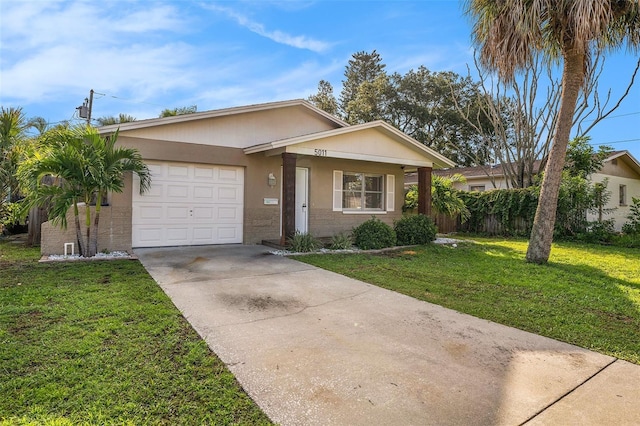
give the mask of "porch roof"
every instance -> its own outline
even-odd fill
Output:
[[[436,169],[440,168],[453,167],[454,163],[445,157],[415,140],[383,121],[375,121],[368,123],[344,127],[326,131],[256,145],[244,149],[245,154],[253,154],[263,152],[268,156],[279,155],[284,152],[313,156],[347,159],[395,164],[412,167],[432,167]]]

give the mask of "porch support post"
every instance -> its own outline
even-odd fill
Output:
[[[288,238],[292,237],[295,233],[295,200],[296,178],[296,154],[284,152],[282,155],[283,164],[282,193],[282,227],[283,233],[280,240],[281,245],[285,245]]]
[[[432,205],[431,190],[431,179],[432,167],[421,167],[417,169],[418,175],[418,213],[423,214],[427,216],[431,216]]]

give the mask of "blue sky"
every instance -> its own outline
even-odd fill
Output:
[[[93,117],[125,113],[140,119],[157,117],[163,108],[197,105],[198,111],[306,97],[316,92],[319,80],[324,79],[332,83],[338,96],[346,63],[354,52],[378,50],[389,72],[403,73],[422,65],[433,71],[453,71],[465,76],[473,57],[469,20],[463,15],[460,1],[187,1],[94,1],[0,0],[0,104],[5,107],[20,105],[28,116],[41,116],[53,123],[77,118],[76,109],[94,88]],[[591,132],[593,143],[609,143],[616,149],[627,149],[640,160],[640,84],[639,80],[623,105]],[[637,59],[636,55],[623,51],[608,57],[600,83],[601,94],[611,89],[614,96],[620,94],[629,78]]]

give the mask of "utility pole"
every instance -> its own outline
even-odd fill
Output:
[[[90,91],[90,97],[85,99],[82,105],[76,108],[78,111],[80,118],[85,118],[88,125],[90,125],[91,119],[94,91],[92,88]]]
[[[90,90],[90,94],[88,108],[87,124],[90,125],[91,118],[92,112],[92,105],[93,101],[94,91],[93,89]]]

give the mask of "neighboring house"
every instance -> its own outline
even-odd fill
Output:
[[[421,178],[420,195],[425,200],[423,213],[430,212],[430,182],[432,169],[455,166],[451,161],[382,121],[352,126],[301,99],[124,123],[100,128],[100,133],[105,137],[120,129],[118,141],[120,145],[138,149],[152,173],[151,190],[139,195],[139,181],[129,176],[123,193],[108,194],[109,205],[101,209],[98,250],[128,250],[138,247],[178,246],[239,243],[253,244],[268,240],[283,242],[296,231],[309,232],[318,237],[331,236],[351,229],[374,215],[390,225],[401,216],[404,198],[403,181],[405,171],[416,171]],[[45,223],[42,227],[42,254],[61,254],[65,243],[76,242],[70,211],[69,229],[64,230]]]
[[[607,178],[607,188],[611,193],[611,197],[605,209],[612,211],[606,215],[604,219],[614,219],[614,226],[617,231],[621,230],[622,225],[627,221],[626,217],[630,212],[630,206],[632,202],[632,197],[640,198],[640,163],[627,151],[614,151],[606,158],[600,171],[589,176],[592,182],[602,182]],[[471,191],[482,191],[509,188],[501,166],[461,167],[434,171],[434,174],[442,176],[451,176],[455,174],[462,174],[466,179],[466,184],[459,183],[455,184],[456,189]],[[412,185],[417,181],[411,172],[405,179],[405,187]],[[593,221],[598,219],[596,214],[588,213],[588,219]],[[538,171],[541,163],[537,160],[534,164],[534,171]]]

